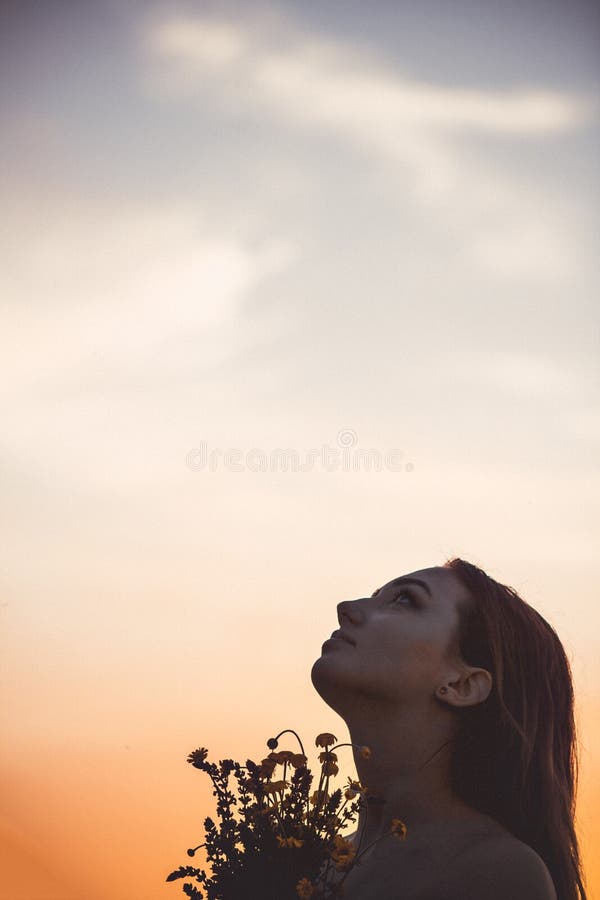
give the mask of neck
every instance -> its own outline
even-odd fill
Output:
[[[466,817],[471,810],[451,791],[449,770],[453,738],[452,721],[449,717],[429,718],[415,711],[390,719],[389,711],[380,716],[370,710],[369,715],[348,723],[353,745],[370,747],[370,759],[363,759],[359,750],[354,749],[354,758],[359,780],[367,789],[366,801],[362,803],[357,832],[363,842],[374,840],[386,831],[392,818],[401,818],[409,831],[424,831],[428,828]]]

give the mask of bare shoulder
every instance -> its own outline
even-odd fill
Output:
[[[458,866],[453,870],[450,885],[462,900],[479,900],[482,896],[488,900],[505,900],[509,897],[513,900],[557,900],[557,894],[549,870],[540,856],[527,844],[508,834],[494,836],[475,845],[469,852],[464,854]]]

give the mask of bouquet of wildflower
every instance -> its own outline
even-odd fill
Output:
[[[204,848],[210,865],[210,873],[193,866],[181,866],[167,877],[167,882],[192,877],[201,889],[188,880],[183,885],[183,893],[197,900],[315,900],[337,897],[348,874],[374,842],[362,851],[341,835],[340,830],[355,819],[367,789],[354,779],[330,793],[330,779],[338,775],[336,750],[349,744],[336,745],[336,737],[328,733],[318,735],[315,742],[322,751],[319,756],[321,768],[317,790],[311,790],[313,779],[301,741],[295,732],[289,729],[266,741],[271,752],[258,764],[248,758],[245,767],[230,759],[221,760],[218,765],[207,761],[208,750],[200,748],[189,755],[187,761],[210,776],[217,801],[218,825],[210,816],[204,820],[205,842],[187,852],[192,858],[198,849]],[[276,753],[279,737],[287,732],[294,734],[300,745],[300,753],[283,750]],[[406,837],[406,826],[398,819],[392,819],[390,834],[400,839]],[[370,748],[357,748],[364,758],[370,758]],[[231,775],[237,783],[235,793],[230,787]]]

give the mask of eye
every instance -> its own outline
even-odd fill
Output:
[[[400,598],[408,598],[409,605],[416,606],[415,598],[413,593],[410,589],[402,588],[394,594],[392,598],[392,602],[396,602]]]

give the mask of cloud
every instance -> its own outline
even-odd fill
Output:
[[[284,311],[266,309],[260,316],[249,317],[244,306],[253,292],[274,274],[284,271],[295,254],[294,246],[280,237],[253,243],[233,233],[220,233],[189,207],[173,206],[147,209],[117,208],[92,212],[81,207],[76,215],[54,214],[52,230],[32,224],[13,228],[6,237],[0,275],[0,349],[8,379],[0,406],[4,428],[2,455],[27,497],[40,484],[67,481],[90,487],[131,490],[134,485],[180,481],[187,472],[182,458],[199,422],[227,419],[225,394],[206,374],[216,370],[221,383],[235,369],[239,356],[261,341],[267,328],[271,342],[279,340],[290,327]]]
[[[431,226],[465,239],[460,250],[480,269],[505,277],[543,279],[568,277],[576,266],[577,250],[565,240],[564,210],[552,209],[532,184],[516,179],[477,146],[478,140],[550,139],[581,127],[596,116],[596,106],[589,98],[572,93],[528,87],[501,90],[449,87],[411,79],[374,56],[348,44],[319,40],[291,29],[275,33],[260,29],[250,20],[231,21],[202,15],[175,13],[150,22],[142,35],[148,62],[147,81],[152,90],[201,104],[210,95],[230,110],[254,111],[264,126],[302,128],[319,139],[338,136],[348,148],[389,169],[390,192],[398,192],[398,199],[404,206],[408,198],[436,217]]]
[[[585,391],[585,381],[574,367],[567,367],[551,359],[530,353],[523,353],[506,351],[496,352],[488,350],[485,354],[476,352],[463,353],[454,364],[454,371],[468,381],[492,386],[510,394],[541,400],[548,399],[554,401],[579,399]]]
[[[179,16],[172,16],[159,22],[149,30],[147,37],[149,49],[161,57],[179,59],[181,66],[181,75],[186,68],[195,74],[207,68],[218,69],[238,61],[248,47],[247,36],[240,27],[227,22],[210,22],[203,19]],[[193,81],[189,81],[188,86],[193,87]]]
[[[591,112],[590,100],[560,92],[527,88],[505,91],[453,88],[416,81],[400,75],[360,50],[331,42],[287,35],[283,52],[244,22],[217,21],[201,15],[170,15],[148,27],[145,36],[146,50],[170,70],[172,87],[183,93],[196,91],[200,80],[208,75],[230,76],[229,86],[234,90],[246,89],[256,100],[269,101],[288,117],[351,133],[359,140],[372,140],[369,126],[376,126],[375,139],[384,151],[395,153],[404,127],[453,132],[465,131],[517,135],[545,134],[569,130],[583,123]]]
[[[231,354],[231,329],[239,318],[245,297],[263,279],[286,266],[294,252],[288,241],[273,239],[253,248],[238,237],[216,234],[189,209],[173,208],[152,211],[118,210],[105,217],[76,221],[55,219],[53,230],[35,235],[13,234],[0,277],[0,290],[5,300],[2,318],[3,356],[12,371],[13,385],[45,381],[99,361],[109,369],[144,367],[158,362],[180,365],[182,353],[211,358]]]
[[[584,123],[594,111],[588,99],[555,91],[525,88],[502,91],[456,88],[419,82],[400,74],[356,48],[289,34],[280,37],[285,49],[277,49],[247,23],[220,21],[198,15],[175,14],[148,25],[144,38],[148,55],[157,65],[155,85],[167,86],[176,94],[193,97],[212,79],[217,80],[221,91],[243,104],[267,107],[280,119],[320,131],[333,132],[387,158],[414,166],[424,191],[442,189],[451,176],[455,164],[447,140],[461,135],[544,136],[571,130]]]

